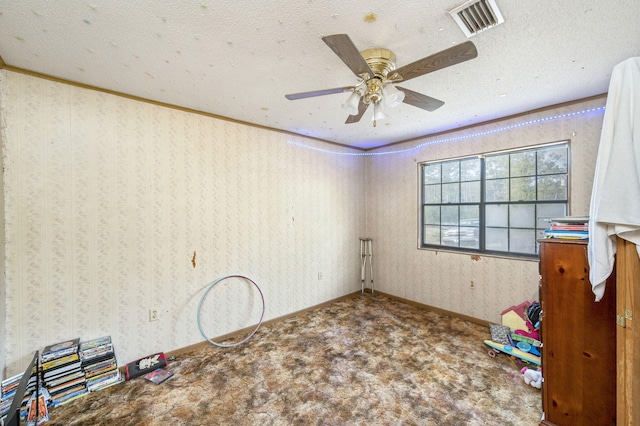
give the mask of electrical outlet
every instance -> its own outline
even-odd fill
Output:
[[[156,308],[151,308],[149,311],[149,321],[151,322],[159,320],[159,310]]]
[[[318,272],[318,280],[323,280],[323,272]]]
[[[470,289],[474,290],[475,289],[475,285],[474,281],[471,281],[470,284]]]

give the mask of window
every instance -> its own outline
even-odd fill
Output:
[[[542,238],[549,218],[566,216],[568,208],[568,170],[569,148],[567,142],[538,147],[435,162],[421,163],[421,218],[420,222],[421,248],[443,248],[461,251],[497,254],[521,257],[536,257],[538,252],[537,239]]]

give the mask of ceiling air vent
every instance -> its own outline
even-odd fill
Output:
[[[504,19],[497,6],[494,0],[470,0],[452,10],[449,13],[459,26],[468,38],[473,36],[481,32],[504,22]]]

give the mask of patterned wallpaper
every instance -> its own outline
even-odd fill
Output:
[[[364,232],[364,162],[360,157],[328,155],[289,144],[289,140],[310,145],[323,145],[315,141],[123,98],[4,70],[1,81],[4,163],[4,192],[6,235],[6,278],[3,287],[6,312],[6,374],[12,374],[23,369],[32,352],[49,344],[74,337],[87,339],[111,334],[120,365],[154,352],[173,350],[203,341],[196,322],[197,306],[206,287],[214,280],[234,273],[248,276],[260,286],[266,300],[265,321],[359,290],[359,238]],[[262,311],[257,293],[243,281],[226,280],[209,293],[203,304],[202,326],[211,338],[254,324]],[[149,308],[159,309],[159,321],[149,322]]]
[[[460,140],[427,145],[422,148],[400,154],[367,157],[367,232],[374,242],[376,283],[378,290],[421,303],[483,320],[499,323],[502,311],[525,300],[538,300],[538,262],[483,256],[476,260],[472,256],[458,253],[418,249],[418,212],[419,162],[477,154],[569,139],[571,148],[570,215],[588,215],[591,189],[603,116],[603,111],[572,115],[552,120],[537,120],[604,106],[606,99],[602,98],[469,129],[441,136]],[[398,150],[439,141],[437,137],[387,148]],[[532,124],[497,132],[496,130],[530,121]],[[487,132],[493,132],[482,136],[471,136]]]
[[[0,311],[0,377],[5,377],[1,375],[5,371],[6,359],[6,315],[7,309],[6,302],[6,290],[5,281],[3,278],[0,282],[0,305],[2,308]],[[6,125],[2,111],[4,110],[4,97],[2,94],[2,89],[7,74],[0,69],[0,146],[4,146]],[[0,277],[5,277],[5,226],[0,226],[0,260]],[[4,198],[0,192],[0,224],[4,224]],[[4,173],[0,173],[0,188],[4,187]]]
[[[6,333],[0,339],[6,376],[22,370],[33,350],[75,336],[87,339],[107,334],[113,336],[120,365],[156,351],[170,351],[202,341],[196,320],[197,305],[208,284],[231,273],[249,276],[262,288],[266,302],[265,319],[272,319],[359,290],[359,236],[373,237],[375,286],[380,291],[472,317],[497,322],[501,311],[526,299],[537,298],[537,262],[483,256],[474,261],[469,255],[417,249],[417,222],[418,162],[569,139],[571,143],[571,215],[587,214],[603,112],[577,115],[454,142],[438,143],[401,154],[374,156],[338,156],[299,147],[290,142],[337,151],[347,150],[302,137],[296,137],[0,70],[0,125],[4,160],[5,278],[0,290],[6,313]],[[259,295],[244,281],[225,280],[213,289],[203,303],[202,324],[209,336],[218,336],[251,325],[261,314]],[[457,132],[453,136],[464,136],[530,120],[602,106],[605,98]],[[404,148],[435,140],[429,138],[386,149]],[[149,308],[159,309],[159,321],[149,322]]]

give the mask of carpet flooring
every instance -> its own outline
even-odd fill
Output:
[[[410,305],[382,295],[359,295],[309,310],[277,322],[263,325],[249,341],[237,347],[225,349],[207,345],[180,355],[166,368],[176,374],[160,386],[138,378],[86,396],[51,410],[51,425],[407,425],[537,425],[541,417],[541,395],[539,390],[525,384],[516,364],[504,355],[490,358],[483,340],[491,337],[487,327]]]

